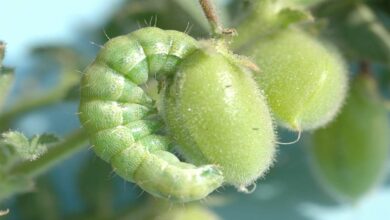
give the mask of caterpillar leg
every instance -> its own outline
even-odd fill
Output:
[[[180,202],[185,202],[204,198],[223,183],[223,177],[221,172],[215,165],[208,165],[197,167],[191,164],[180,162],[176,156],[169,152],[170,140],[166,137],[158,135],[159,130],[165,126],[159,118],[153,100],[138,86],[147,82],[150,75],[159,79],[173,73],[183,58],[197,49],[196,41],[190,37],[182,33],[174,31],[166,31],[156,28],[144,28],[125,36],[114,38],[106,43],[96,59],[88,68],[82,79],[80,110],[80,120],[89,133],[91,142],[97,155],[112,165],[116,173],[125,179],[134,182],[146,191],[156,196]]]

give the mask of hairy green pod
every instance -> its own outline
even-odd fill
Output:
[[[312,37],[296,29],[286,29],[286,30],[274,33],[259,39],[251,48],[254,48],[247,53],[252,56],[261,69],[261,73],[256,75],[256,79],[267,96],[267,100],[271,108],[274,115],[281,124],[290,129],[295,130],[302,130],[315,129],[326,124],[333,119],[341,106],[345,96],[347,84],[347,75],[346,68],[341,57],[336,52],[331,50]]]
[[[138,203],[126,217],[126,219],[147,220],[220,220],[220,218],[211,210],[206,207],[206,206],[195,203],[179,204],[174,204],[168,201],[163,200],[154,198],[150,198],[145,201],[147,202]]]
[[[91,142],[94,150],[99,157],[108,162],[114,167],[115,172],[127,180],[134,182],[146,191],[156,196],[176,201],[184,202],[203,198],[222,184],[223,178],[219,169],[214,165],[206,165],[199,167],[186,163],[181,162],[174,154],[168,152],[170,148],[170,139],[161,135],[161,129],[164,125],[158,114],[154,102],[144,91],[140,86],[146,83],[150,77],[161,79],[175,72],[180,62],[191,54],[198,50],[198,44],[194,39],[183,33],[175,31],[166,31],[156,28],[150,27],[138,30],[127,35],[114,38],[105,44],[96,59],[87,69],[83,76],[81,85],[80,120],[89,133]]]
[[[155,220],[210,220],[220,220],[220,218],[214,213],[210,210],[205,207],[199,206],[201,205],[192,204],[184,206],[185,207],[176,205],[176,206],[171,207],[173,206],[170,204],[166,204],[165,206],[161,207],[160,213],[156,216]],[[161,209],[164,208],[166,209]]]
[[[171,87],[167,91],[165,106],[168,127],[178,145],[180,151],[186,159],[196,164],[217,164],[222,170],[226,182],[233,185],[244,191],[246,186],[252,183],[268,169],[272,163],[275,151],[275,138],[271,115],[263,95],[258,88],[251,73],[240,67],[236,62],[236,58],[214,50],[215,46],[206,49],[197,51],[184,60],[177,73]]]
[[[317,168],[316,171],[328,188],[337,193],[339,197],[354,201],[360,198],[372,189],[381,178],[385,170],[389,152],[390,142],[389,134],[390,130],[387,112],[380,97],[376,87],[375,82],[370,76],[360,75],[352,84],[350,94],[340,115],[327,127],[316,131],[313,136],[313,145],[311,149],[312,160]]]

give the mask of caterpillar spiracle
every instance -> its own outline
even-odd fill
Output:
[[[274,149],[274,139],[272,121],[263,97],[256,86],[255,82],[232,61],[218,53],[208,53],[199,42],[184,33],[152,27],[148,27],[110,40],[104,45],[94,62],[88,67],[82,79],[80,110],[80,121],[89,133],[91,143],[97,155],[111,164],[117,174],[129,181],[134,182],[144,190],[155,196],[168,199],[172,201],[184,202],[201,199],[225,183],[232,184],[241,187],[250,184],[266,170],[272,162]],[[154,78],[166,85],[161,94],[165,96],[163,104],[156,107],[156,102],[141,88],[150,78]],[[175,155],[169,152],[176,144],[183,147],[181,151],[186,158],[195,164],[181,162]],[[191,108],[200,114],[196,115],[187,114]],[[207,82],[202,81],[202,76],[206,80],[215,80]],[[223,116],[218,120],[213,120],[219,116]],[[176,121],[173,114],[177,114]]]

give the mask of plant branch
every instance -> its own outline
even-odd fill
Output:
[[[199,2],[206,17],[212,29],[212,33],[215,35],[219,35],[222,33],[222,29],[219,21],[215,11],[212,4],[211,4],[210,0],[199,0]]]
[[[81,129],[66,137],[64,140],[50,148],[49,148],[48,152],[43,155],[38,159],[33,161],[27,161],[20,164],[16,166],[10,170],[10,174],[14,174],[23,175],[30,177],[35,177],[45,172],[58,164],[68,157],[72,155],[82,149],[87,145],[87,134],[85,130]]]
[[[14,119],[23,114],[39,108],[53,104],[60,101],[65,97],[67,92],[75,83],[71,81],[72,82],[65,82],[64,85],[60,85],[56,88],[48,92],[44,95],[34,99],[23,99],[19,101],[13,106],[11,108],[0,114],[0,131],[4,130],[9,128],[9,125]]]
[[[233,29],[228,29],[230,28],[225,29],[221,24],[218,17],[213,5],[210,0],[199,0],[199,2],[206,17],[211,27],[212,35],[217,38],[223,37],[225,35],[236,35],[236,31]]]
[[[17,103],[11,108],[0,115],[0,131],[8,128],[11,121],[18,117],[20,115],[38,108],[52,104],[58,101],[62,98],[62,93],[60,98],[57,93],[48,93],[48,95],[35,99],[27,100],[22,100]]]

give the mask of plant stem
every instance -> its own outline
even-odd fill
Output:
[[[220,38],[224,36],[225,35],[236,35],[236,31],[233,29],[228,29],[230,28],[224,29],[219,20],[216,12],[211,1],[212,0],[199,0],[199,2],[206,17],[211,27],[211,29],[213,37]]]
[[[68,157],[72,155],[82,149],[87,145],[87,134],[85,130],[81,129],[66,137],[63,141],[48,149],[48,152],[43,155],[38,159],[33,161],[27,161],[20,164],[11,169],[10,173],[13,174],[24,175],[30,177],[35,177],[45,172],[58,164]]]
[[[222,34],[222,29],[215,11],[211,2],[209,1],[211,0],[199,0],[199,2],[206,17],[210,25],[212,30],[212,34],[217,36]]]
[[[20,115],[38,108],[52,104],[56,103],[56,102],[61,100],[64,96],[65,95],[63,90],[59,90],[55,89],[57,90],[51,91],[44,96],[35,99],[27,100],[24,99],[15,104],[15,105],[8,110],[0,114],[0,131],[4,130],[9,128],[9,123]]]

